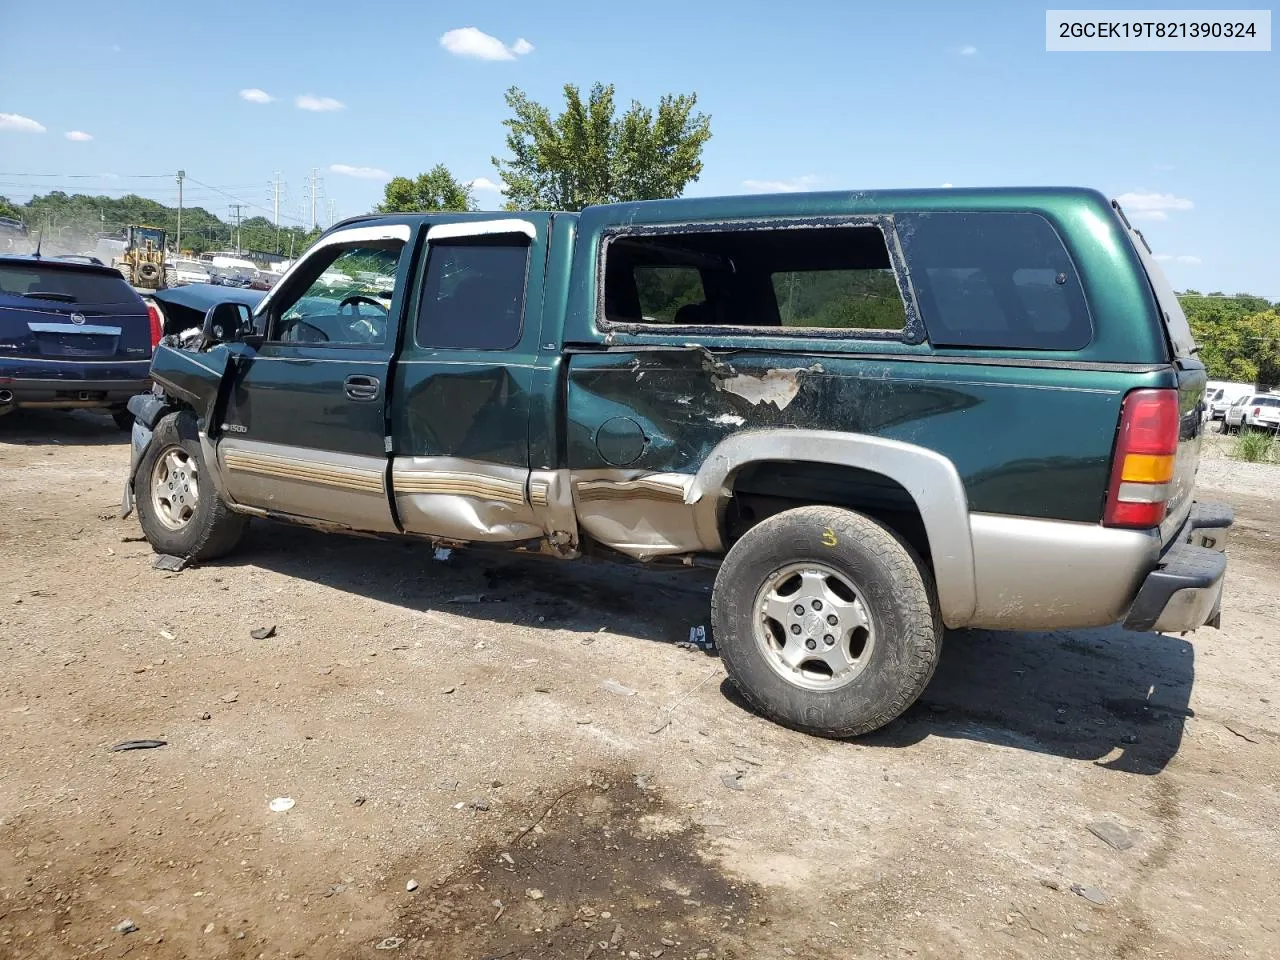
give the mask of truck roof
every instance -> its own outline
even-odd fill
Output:
[[[342,220],[329,229],[371,222],[423,223],[492,219],[496,216],[515,217],[544,216],[573,217],[594,223],[646,223],[725,218],[742,219],[751,217],[856,214],[909,210],[1060,210],[1085,206],[1108,208],[1111,204],[1102,193],[1091,188],[1054,186],[994,187],[860,190],[709,196],[636,201],[589,206],[577,213],[558,211],[494,211],[364,214]]]

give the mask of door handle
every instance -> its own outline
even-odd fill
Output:
[[[379,393],[380,383],[377,378],[361,375],[353,375],[347,377],[344,382],[344,391],[347,398],[357,401],[367,401],[377,399]]]

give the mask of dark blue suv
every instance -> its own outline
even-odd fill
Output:
[[[116,270],[103,266],[35,256],[0,255],[0,416],[19,408],[95,408],[110,411],[119,426],[127,430],[132,420],[125,407],[130,397],[149,388],[148,374],[151,357],[162,331],[159,311],[145,303]]]

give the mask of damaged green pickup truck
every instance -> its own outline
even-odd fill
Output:
[[[329,230],[256,307],[224,302],[207,311],[202,329],[166,341],[153,358],[154,393],[135,399],[134,457],[125,497],[156,551],[207,561],[234,549],[250,516],[456,545],[487,544],[572,558],[586,554],[719,565],[712,601],[713,632],[731,677],[754,706],[781,723],[827,737],[864,734],[894,719],[920,695],[935,668],[945,628],[1050,629],[1122,623],[1135,630],[1186,631],[1218,622],[1230,509],[1192,501],[1206,376],[1181,309],[1145,243],[1118,207],[1091,190],[1053,188],[876,192],[686,199],[592,207],[577,213],[384,215],[351,219]]]

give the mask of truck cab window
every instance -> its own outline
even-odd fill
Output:
[[[446,349],[470,349],[493,350],[510,348],[520,341],[530,246],[524,240],[502,235],[432,242],[416,321],[416,339],[419,346]]]
[[[356,246],[336,246],[308,261],[306,272],[272,309],[276,318],[269,339],[274,342],[341,345],[379,345],[387,342],[390,311],[403,241],[387,240]]]

